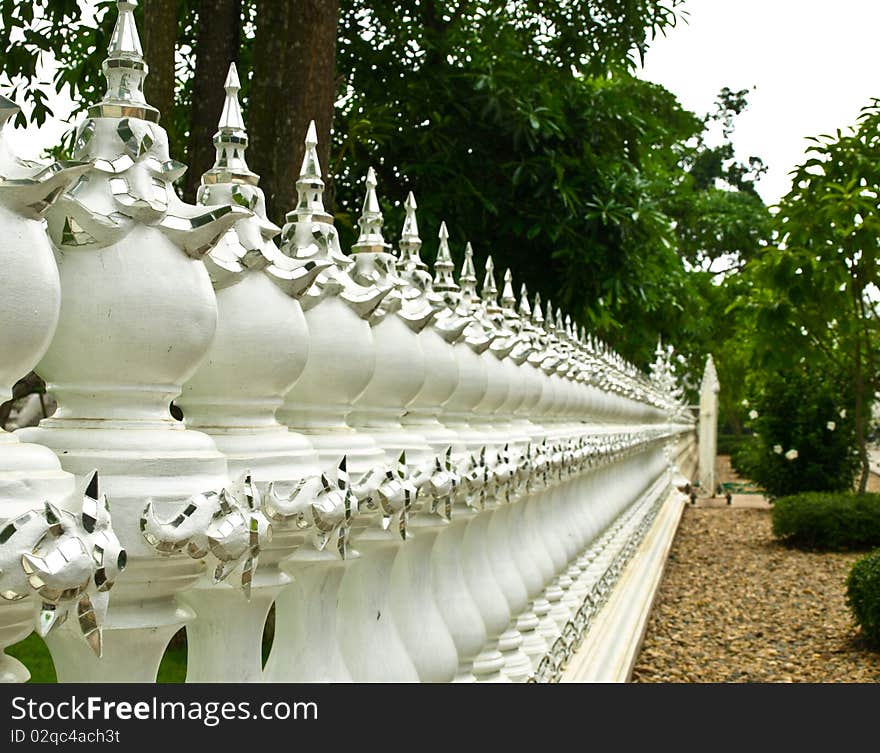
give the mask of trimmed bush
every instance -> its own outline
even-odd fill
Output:
[[[868,549],[880,546],[880,494],[869,494],[810,492],[777,499],[772,512],[772,526],[774,535],[789,544],[803,549],[837,551]]]
[[[880,549],[860,558],[853,566],[846,581],[846,603],[860,627],[865,638],[870,642],[876,645],[880,645]]]

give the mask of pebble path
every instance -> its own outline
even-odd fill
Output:
[[[880,653],[865,648],[845,603],[845,578],[859,553],[808,553],[784,547],[772,538],[770,510],[731,508],[686,507],[632,677],[633,682],[880,682]]]

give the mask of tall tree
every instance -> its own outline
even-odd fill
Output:
[[[304,153],[303,141],[310,120],[316,120],[319,153],[323,166],[328,164],[333,107],[337,89],[335,81],[335,54],[339,0],[278,0],[260,5],[253,58],[254,75],[251,88],[248,126],[252,147],[249,152],[252,168],[261,175],[270,218],[280,223],[287,212],[294,208],[296,196],[295,184]]]
[[[805,161],[794,173],[791,192],[783,198],[775,218],[778,242],[764,251],[753,268],[753,292],[749,302],[757,317],[755,352],[758,367],[783,367],[803,361],[829,366],[852,386],[855,428],[862,468],[858,489],[865,492],[869,470],[867,443],[871,404],[880,388],[880,218],[877,201],[880,196],[880,100],[873,100],[862,112],[856,127],[813,139]]]
[[[150,0],[144,4],[142,29],[141,33],[144,57],[149,69],[149,74],[145,80],[144,91],[147,101],[164,114],[172,113],[175,97],[175,50],[178,34],[178,0]]]

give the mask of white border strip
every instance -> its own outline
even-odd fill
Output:
[[[615,585],[614,592],[594,620],[583,643],[562,674],[560,682],[628,682],[642,643],[647,624],[663,575],[667,559],[687,500],[686,496],[673,489],[663,504],[651,528]]]

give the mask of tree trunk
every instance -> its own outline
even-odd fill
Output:
[[[178,0],[150,0],[144,4],[144,22],[140,25],[144,57],[149,68],[149,73],[145,81],[145,96],[148,103],[157,108],[162,116],[170,118],[174,102],[175,84],[175,49],[178,25]]]
[[[865,494],[870,469],[867,445],[867,417],[863,368],[860,343],[856,352],[856,359],[855,412],[855,423],[856,437],[861,465],[861,472],[858,487],[858,494]]]
[[[254,75],[250,93],[248,123],[251,145],[248,157],[251,169],[260,174],[270,220],[283,224],[285,214],[295,207],[296,191],[295,185],[304,153],[304,139],[309,121],[315,119],[318,138],[318,154],[325,172],[324,180],[330,182],[326,172],[330,150],[330,135],[336,91],[334,75],[336,34],[339,11],[339,0],[279,0],[259,5],[254,53]]]
[[[214,164],[215,153],[212,138],[222,111],[225,94],[223,87],[229,64],[238,60],[241,25],[241,0],[200,0],[198,10],[197,55],[193,82],[187,160],[189,165],[184,184],[184,199],[193,203],[202,174]],[[249,72],[240,70],[240,77],[244,80]]]

